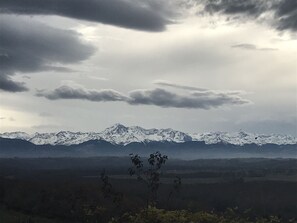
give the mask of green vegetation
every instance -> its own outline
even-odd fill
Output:
[[[178,223],[238,223],[279,223],[282,221],[278,217],[272,216],[265,218],[261,218],[251,219],[248,217],[238,216],[234,210],[229,209],[224,213],[219,215],[215,213],[211,212],[191,212],[184,210],[180,210],[170,211],[162,209],[159,209],[155,207],[149,207],[137,213],[129,214],[125,214],[121,217],[117,219],[113,218],[109,223]],[[293,222],[293,220],[290,221]]]
[[[133,167],[129,168],[129,172],[130,176],[136,176],[138,181],[141,181],[145,186],[148,190],[147,201],[147,205],[156,205],[157,199],[157,194],[160,184],[161,169],[168,159],[167,155],[163,155],[159,152],[157,152],[150,154],[150,155],[147,161],[148,161],[148,165],[147,169],[144,169],[144,165],[142,160],[140,156],[136,155],[130,154],[130,158],[133,165]]]
[[[241,216],[237,214],[233,209],[229,209],[224,213],[219,215],[213,212],[192,212],[185,210],[180,210],[170,211],[149,206],[149,207],[135,213],[125,213],[119,217],[112,217],[107,223],[178,223],[245,223],[281,223],[282,221],[278,217],[272,216],[265,218],[261,218],[251,219],[248,217]],[[44,218],[33,216],[27,215],[14,211],[0,210],[0,222],[3,223],[54,223],[71,222],[64,220],[65,221]],[[86,213],[85,219],[83,222],[89,223],[92,222],[105,222],[103,217],[99,213],[105,210],[97,209],[97,216],[94,216],[95,213]],[[297,222],[293,219],[287,222]]]
[[[183,222],[204,223],[236,223],[256,223],[296,222],[297,204],[297,188],[296,177],[297,169],[296,160],[289,160],[277,159],[273,160],[255,159],[180,161],[166,160],[166,166],[162,164],[162,168],[155,168],[148,162],[143,162],[142,171],[129,176],[128,171],[131,164],[128,157],[124,158],[56,159],[0,159],[0,223],[108,223],[155,223]],[[138,176],[152,183],[150,175],[155,169],[158,173],[157,178],[153,181],[154,185],[158,185],[154,195],[157,199],[152,200],[150,184],[137,180]],[[150,160],[161,156],[157,155]],[[152,202],[147,202],[149,197]],[[132,168],[136,166],[132,163]]]

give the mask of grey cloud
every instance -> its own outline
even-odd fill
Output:
[[[275,16],[278,20],[278,29],[283,30],[287,29],[291,29],[295,31],[297,30],[297,1],[295,0],[283,0],[276,9],[276,13]]]
[[[162,107],[189,108],[187,109],[207,109],[219,107],[225,105],[240,105],[249,103],[249,101],[241,98],[237,96],[231,96],[227,94],[218,94],[211,92],[194,92],[187,95],[181,95],[167,91],[167,90],[157,88],[153,90],[137,90],[130,93],[130,98],[129,104],[138,105],[154,105]]]
[[[297,4],[296,0],[279,0],[275,1],[257,0],[205,0],[201,2],[203,2],[205,11],[211,14],[218,13],[224,14],[233,18],[238,19],[238,16],[244,16],[245,18],[249,17],[251,19],[257,19],[261,16],[263,17],[258,21],[262,21],[264,17],[266,20],[270,20],[269,23],[279,30],[286,30],[297,31]],[[272,19],[267,15],[273,13]]]
[[[8,76],[10,73],[6,73],[0,72],[0,90],[2,90],[12,92],[18,92],[27,91],[28,89],[29,88],[25,87],[25,83],[24,82],[20,82],[14,81]]]
[[[247,50],[253,50],[268,51],[273,51],[278,50],[277,48],[261,47],[259,47],[253,44],[243,43],[241,44],[237,44],[230,46],[233,48],[239,48]]]
[[[89,90],[81,88],[68,86],[62,86],[52,91],[38,91],[35,96],[44,97],[50,100],[67,99],[77,99],[101,102],[114,102],[116,101],[125,102],[131,105],[151,105],[168,108],[171,107],[176,108],[199,109],[208,109],[228,105],[241,105],[250,103],[251,102],[235,94],[229,93],[209,91],[201,92],[196,91],[186,93],[188,94],[183,95],[168,91],[164,89],[157,88],[152,90],[144,89],[131,91],[127,96],[114,90]]]
[[[266,9],[264,2],[260,0],[209,0],[205,6],[205,10],[211,13],[217,12],[221,12],[227,14],[238,14],[257,15],[261,14],[262,11]]]
[[[66,73],[71,72],[76,72],[76,71],[66,67],[56,66],[44,66],[41,68],[45,71],[49,71],[60,72]]]
[[[195,87],[182,85],[177,84],[162,80],[156,80],[158,81],[154,81],[153,83],[160,86],[170,87],[179,88],[177,89],[192,90],[196,90],[203,91],[207,90],[207,89]]]
[[[163,1],[147,0],[142,1],[134,0],[41,0],[2,0],[0,3],[0,12],[5,13],[13,13],[31,15],[56,15],[78,19],[91,21],[114,25],[127,28],[151,31],[164,31],[166,24],[171,23],[169,17],[174,13],[170,11],[168,4],[164,5]]]
[[[297,4],[295,0],[277,0],[273,1],[263,0],[192,0],[172,1],[144,0],[140,1],[136,0],[53,0],[2,0],[0,3],[0,12],[8,14],[43,15],[56,15],[118,26],[133,29],[149,31],[161,31],[165,30],[167,24],[172,24],[174,19],[188,13],[191,4],[193,6],[201,5],[203,9],[202,13],[206,12],[212,14],[218,13],[227,15],[230,20],[230,18],[237,19],[241,17],[247,18],[263,22],[263,17],[278,30],[286,30],[297,31]],[[273,16],[269,16],[272,12]]]
[[[233,48],[240,48],[250,50],[256,50],[257,49],[256,45],[252,44],[248,44],[242,43],[244,44],[238,44],[230,46]]]
[[[51,70],[64,72],[69,70],[60,66],[60,64],[66,64],[77,63],[86,59],[93,54],[95,50],[93,47],[85,43],[80,39],[80,35],[76,32],[58,29],[39,23],[32,21],[29,22],[18,17],[12,16],[5,16],[1,15],[0,24],[0,70],[0,89],[5,91],[16,92],[29,90],[25,86],[23,82],[17,82],[11,79],[11,76],[18,72],[25,73]]]
[[[275,48],[267,47],[263,47],[261,48],[257,48],[257,50],[266,51],[276,51],[279,49]]]
[[[243,91],[238,91],[217,90],[211,90],[204,88],[195,87],[191,86],[183,85],[178,84],[169,82],[170,81],[162,80],[157,80],[153,82],[153,83],[160,86],[168,87],[172,87],[178,89],[193,91],[196,95],[199,94],[221,94],[236,95],[240,95],[247,94],[247,92]]]
[[[116,91],[109,89],[99,90],[101,91],[93,90],[88,90],[81,88],[76,88],[69,86],[64,85],[56,89],[51,92],[38,91],[36,95],[46,97],[46,98],[51,100],[64,99],[78,99],[101,102],[102,101],[125,101],[126,97],[120,93]]]

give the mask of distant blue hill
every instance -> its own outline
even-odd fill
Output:
[[[297,145],[286,145],[266,144],[261,146],[254,144],[246,144],[242,146],[224,143],[208,144],[202,141],[191,141],[179,143],[173,142],[166,142],[154,141],[143,143],[134,142],[127,145],[121,145],[113,144],[104,140],[91,140],[75,145],[36,145],[25,140],[2,138],[0,136],[0,158],[15,157],[85,157],[108,156],[126,156],[131,153],[145,155],[157,151],[158,151],[171,156],[169,157],[184,159],[217,158],[293,158],[297,158]]]

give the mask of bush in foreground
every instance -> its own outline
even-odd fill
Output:
[[[148,208],[144,209],[137,213],[126,213],[121,217],[117,219],[114,218],[109,221],[109,223],[178,223],[238,223],[279,223],[282,221],[278,218],[273,216],[266,218],[249,219],[248,217],[238,216],[234,210],[230,209],[223,214],[222,215],[216,214],[212,212],[195,212],[195,213],[185,210],[181,210],[169,211],[162,209],[157,209],[159,208],[149,206]],[[289,222],[295,222],[293,220]]]

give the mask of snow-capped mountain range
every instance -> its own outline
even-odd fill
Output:
[[[203,141],[207,144],[225,143],[226,144],[240,145],[251,144],[263,145],[268,143],[280,145],[297,144],[297,138],[291,136],[276,134],[257,134],[242,132],[231,133],[223,132],[197,133],[193,134],[189,134],[171,129],[145,129],[138,126],[127,127],[121,124],[116,124],[99,133],[91,132],[79,132],[61,131],[57,133],[42,133],[28,134],[24,132],[12,132],[0,133],[0,137],[5,138],[20,139],[28,141],[37,145],[49,144],[54,145],[72,145],[81,143],[92,140],[104,140],[113,144],[122,145],[126,145],[135,142],[140,142],[145,143],[154,141],[163,142],[172,142],[181,143],[189,141]]]

